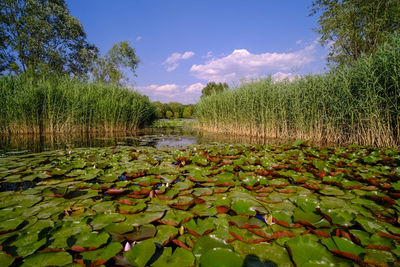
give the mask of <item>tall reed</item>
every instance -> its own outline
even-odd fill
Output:
[[[121,87],[97,83],[89,83],[65,76],[35,79],[23,76],[13,77],[0,77],[0,133],[46,133],[69,132],[99,132],[122,131],[133,131],[146,124],[150,124],[154,118],[154,110],[149,101],[148,97]]]
[[[202,98],[196,106],[196,115],[200,127],[209,131],[277,138],[311,139],[318,142],[351,143],[379,146],[400,146],[400,36],[396,35],[391,42],[380,47],[374,55],[364,56],[349,67],[336,68],[323,75],[310,75],[299,78],[293,81],[274,82],[271,78],[245,83],[236,89]]]

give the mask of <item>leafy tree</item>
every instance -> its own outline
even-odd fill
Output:
[[[135,49],[131,47],[128,41],[123,41],[114,45],[107,53],[103,58],[99,58],[95,61],[95,65],[93,71],[93,76],[95,80],[102,81],[106,83],[116,84],[120,85],[124,83],[127,79],[124,73],[124,68],[128,68],[135,74],[137,66],[140,61],[136,55]]]
[[[193,109],[190,104],[189,106],[185,107],[182,115],[183,118],[190,118],[192,117]]]
[[[98,50],[94,45],[90,44],[86,41],[86,35],[83,28],[78,19],[74,17],[70,14],[66,5],[65,0],[0,0],[0,71],[10,70],[17,73],[26,72],[36,73],[40,71],[45,72],[63,72],[75,75],[79,75],[87,73],[93,61],[97,56]]]
[[[400,29],[400,0],[314,0],[312,4],[312,11],[311,15],[321,14],[318,21],[320,26],[315,31],[322,35],[320,41],[323,45],[330,46],[331,50],[328,57],[328,60],[339,65],[346,65],[350,64],[360,57],[363,53],[367,54],[371,54],[375,52],[378,45],[386,42],[391,34]]]
[[[171,118],[173,117],[173,113],[169,110],[167,111],[166,112],[166,118],[170,119]]]
[[[208,96],[214,93],[219,93],[224,91],[225,90],[229,89],[229,87],[227,83],[220,83],[216,84],[215,82],[210,82],[206,84],[206,85],[202,90],[202,96],[200,97]]]

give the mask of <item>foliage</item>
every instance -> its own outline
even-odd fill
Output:
[[[351,63],[358,59],[363,54],[373,54],[379,45],[387,41],[389,36],[400,29],[400,2],[396,0],[314,0],[312,4],[312,14],[321,14],[319,21],[319,27],[315,30],[322,35],[321,43],[330,47],[331,51],[328,58],[332,62],[341,65],[346,65]]]
[[[50,72],[67,73],[75,75],[79,75],[86,74],[98,52],[97,48],[86,41],[86,35],[83,28],[78,19],[69,14],[68,9],[64,0],[2,0],[0,4],[0,57],[1,61],[0,71],[6,70],[17,73],[26,72],[34,73],[39,72],[46,74]]]
[[[400,258],[398,217],[400,213],[400,181],[400,150],[363,147],[313,147],[302,141],[293,144],[265,146],[257,145],[198,145],[176,150],[168,148],[137,147],[79,148],[0,158],[0,266],[64,266],[74,263],[90,266],[251,266],[396,266]]]
[[[195,105],[191,104],[186,105],[176,102],[164,103],[158,102],[160,101],[158,101],[152,102],[153,107],[154,106],[156,118],[159,119],[170,118],[174,117],[175,118],[190,118],[193,116],[194,110]],[[168,113],[169,116],[167,116],[167,111]]]
[[[169,119],[171,119],[173,116],[173,114],[169,109],[166,113],[166,117]]]
[[[11,77],[5,76],[0,79],[0,103],[1,107],[0,114],[0,132],[7,133],[46,133],[84,131],[89,132],[93,131],[100,132],[134,130],[152,122],[154,118],[154,110],[149,101],[148,97],[121,87],[108,85],[101,83],[89,83],[65,76],[54,76],[50,78],[35,79],[21,75],[17,77]]]
[[[311,139],[321,142],[350,143],[384,146],[400,146],[400,36],[394,36],[384,45],[379,46],[374,55],[364,55],[351,66],[335,69],[324,75],[311,75],[300,78],[294,81],[273,82],[271,78],[245,84],[234,90],[202,98],[196,107],[196,115],[199,124],[204,130],[219,132],[225,132],[265,137],[281,138]]]
[[[110,84],[122,85],[127,78],[124,74],[124,68],[129,68],[133,74],[135,74],[136,68],[140,61],[136,55],[135,49],[131,47],[128,41],[123,41],[114,45],[107,53],[103,58],[97,58],[94,64],[93,72],[93,76],[94,80],[99,81]]]
[[[202,93],[201,97],[208,96],[214,94],[220,93],[224,91],[229,89],[229,88],[228,84],[224,83],[220,83],[216,84],[215,82],[208,82],[204,88],[202,89]]]

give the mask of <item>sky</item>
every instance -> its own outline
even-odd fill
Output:
[[[242,83],[271,75],[274,80],[292,79],[298,75],[325,73],[327,50],[318,43],[319,36],[313,29],[317,27],[318,16],[309,16],[312,0],[152,0],[66,0],[71,14],[80,20],[85,30],[89,42],[95,44],[103,55],[116,43],[128,40],[141,61],[137,68],[136,77],[128,72],[129,81],[127,85],[137,91],[148,96],[151,101],[178,102],[185,104],[197,103],[201,95],[201,91],[208,82],[225,82],[234,88]]]

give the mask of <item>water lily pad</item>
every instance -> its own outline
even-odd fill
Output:
[[[157,230],[155,226],[151,224],[145,224],[147,225],[142,225],[139,227],[135,227],[134,231],[131,233],[124,234],[123,236],[127,239],[131,241],[139,241],[151,238],[155,235]]]
[[[165,247],[163,253],[159,259],[151,265],[157,267],[162,267],[167,266],[165,267],[171,266],[169,267],[182,266],[194,266],[194,262],[195,258],[192,253],[182,248],[177,247],[172,255],[172,248],[170,247]]]
[[[121,214],[115,213],[102,213],[104,214],[99,214],[93,217],[92,221],[90,223],[91,227],[92,225],[93,230],[100,230],[109,225],[113,223],[115,223],[120,222],[125,220],[125,216]]]
[[[24,221],[23,219],[13,218],[5,221],[1,222],[0,227],[0,233],[5,233],[11,231],[13,231],[19,227]]]
[[[146,266],[147,263],[155,252],[156,248],[156,247],[153,240],[152,239],[148,239],[137,244],[127,252],[124,252],[124,256],[129,264],[133,265],[134,266],[142,267]]]
[[[199,238],[196,242],[193,249],[193,253],[196,257],[200,257],[201,256],[206,252],[214,248],[230,248],[230,247],[225,241],[209,236],[206,235]]]
[[[252,216],[256,215],[255,206],[253,202],[252,201],[244,200],[236,200],[238,201],[233,201],[231,208],[233,210],[238,214],[241,215],[248,215]]]
[[[293,259],[297,266],[337,266],[336,261],[334,257],[325,247],[308,236],[298,236],[287,241],[286,244],[289,248]]]
[[[18,255],[18,256],[25,257],[32,254],[41,247],[45,245],[47,241],[45,237],[39,240],[38,233],[36,232],[33,232],[29,233],[25,233],[19,234],[16,240],[9,245],[17,247],[16,251]]]
[[[0,251],[0,265],[6,267],[10,266],[13,262],[15,260],[12,256],[8,255],[3,251]]]
[[[100,260],[108,260],[113,257],[117,255],[122,249],[122,245],[118,242],[110,242],[108,245],[102,248],[91,251],[84,252],[80,254],[84,260],[89,260],[93,261]]]
[[[105,244],[109,238],[108,234],[104,232],[99,233],[95,232],[92,232],[88,233],[84,232],[74,236],[74,238],[77,240],[74,242],[74,246],[77,246],[85,248],[89,248],[94,249],[92,248],[97,248]]]
[[[229,249],[225,248],[213,248],[204,253],[200,258],[200,266],[205,267],[241,267],[243,263],[243,259],[236,253]]]
[[[338,236],[334,236],[331,238],[327,238],[322,240],[321,242],[328,247],[329,250],[333,251],[337,251],[347,253],[344,255],[348,255],[351,254],[350,256],[351,258],[351,255],[360,256],[361,253],[365,253],[365,249],[357,245],[351,241],[346,238],[336,237]]]
[[[178,229],[176,227],[169,225],[158,225],[157,228],[157,233],[154,239],[154,241],[160,244],[165,246],[168,242],[172,240],[178,233]]]
[[[51,252],[47,253],[41,253],[35,254],[25,259],[23,264],[21,265],[24,267],[30,267],[28,266],[35,267],[58,266],[63,266],[72,263],[72,257],[69,253],[65,252]]]

